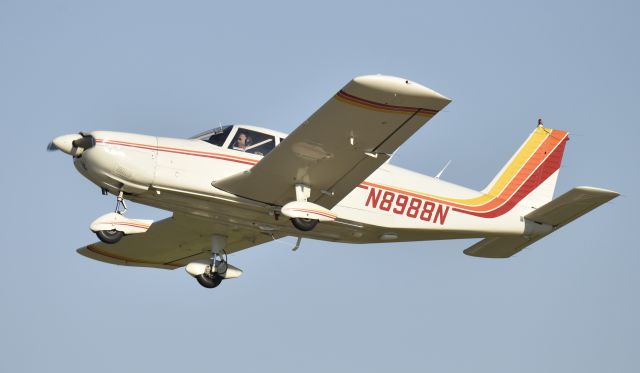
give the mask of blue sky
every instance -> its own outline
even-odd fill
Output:
[[[134,1],[2,1],[0,7],[0,121],[4,132],[2,188],[4,197],[2,249],[5,264],[0,272],[0,370],[16,372],[46,369],[105,372],[141,370],[169,371],[203,369],[245,371],[415,371],[538,372],[543,371],[638,372],[640,256],[637,241],[638,129],[635,111],[639,97],[639,8],[635,2],[381,2],[288,2]],[[244,275],[211,292],[199,287],[183,270],[169,271],[111,266],[78,256],[75,249],[96,239],[87,227],[94,218],[113,209],[114,203],[74,170],[68,156],[45,152],[46,144],[57,135],[98,128],[185,138],[221,123],[246,123],[290,132],[354,76],[375,73],[397,75],[422,83],[455,100],[396,152],[394,164],[433,176],[449,160],[453,160],[441,178],[476,189],[484,187],[532,130],[540,115],[547,126],[571,132],[556,193],[584,184],[618,190],[622,196],[507,260],[497,261],[466,257],[462,252],[473,240],[355,246],[305,240],[299,252],[291,253],[292,238],[233,255],[232,263],[246,270]],[[170,213],[134,204],[135,216],[159,219]]]

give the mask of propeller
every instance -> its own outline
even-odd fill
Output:
[[[77,134],[70,134],[57,137],[50,142],[47,147],[48,152],[58,150],[74,156],[79,156],[84,151],[93,147],[96,143],[95,139],[92,135],[81,133]]]

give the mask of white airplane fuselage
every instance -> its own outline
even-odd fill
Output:
[[[387,163],[382,166],[330,210],[338,216],[335,222],[321,223],[311,232],[302,232],[294,228],[285,216],[279,216],[279,206],[273,206],[243,198],[213,187],[212,182],[250,169],[262,156],[213,145],[202,140],[169,138],[108,131],[90,132],[97,144],[74,159],[75,166],[80,173],[97,185],[113,194],[123,191],[126,199],[173,212],[190,214],[231,226],[240,226],[265,232],[342,242],[359,243],[423,240],[524,234],[535,233],[536,228],[521,217],[527,213],[527,207],[519,204],[498,216],[488,218],[458,211],[455,203],[434,202],[429,196],[446,196],[451,198],[468,199],[482,197],[483,193],[397,167]]]

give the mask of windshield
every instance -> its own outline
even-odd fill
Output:
[[[229,125],[223,126],[205,132],[197,135],[191,138],[197,139],[208,142],[214,145],[218,146],[222,146],[230,133],[233,126]]]

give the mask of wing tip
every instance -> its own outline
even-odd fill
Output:
[[[387,91],[391,93],[401,93],[425,99],[437,100],[447,104],[453,100],[425,86],[413,81],[399,77],[387,75],[378,74],[376,75],[364,75],[356,77],[352,80],[353,83],[377,90]]]
[[[575,189],[586,192],[590,194],[595,194],[600,195],[604,197],[611,197],[608,199],[612,199],[617,197],[621,195],[620,193],[612,190],[601,188],[589,186],[578,186],[573,189]]]

